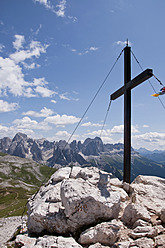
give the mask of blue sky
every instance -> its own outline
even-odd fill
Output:
[[[155,75],[165,84],[165,51],[164,46],[165,34],[164,30],[165,20],[165,0],[137,0],[32,0],[0,0],[0,117],[0,138],[7,136],[12,138],[17,132],[23,132],[33,138],[45,138],[52,140],[68,139],[117,58],[124,47],[127,37],[133,52],[144,69],[149,68],[153,69]],[[134,148],[144,147],[151,150],[158,149],[165,150],[165,111],[158,99],[151,96],[154,92],[149,82],[145,82],[132,91],[132,144]],[[100,135],[101,130],[109,102],[109,96],[123,85],[123,53],[113,70],[73,137],[75,139],[82,141],[88,137],[93,138]],[[123,97],[112,102],[112,103],[102,136],[104,143],[112,143],[123,142]],[[132,78],[141,72],[139,66],[132,56]],[[161,87],[158,81],[152,78],[151,82],[157,92]],[[165,105],[165,96],[161,96],[161,100]]]

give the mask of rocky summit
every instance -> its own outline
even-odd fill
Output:
[[[15,247],[58,248],[106,248],[104,247],[123,248],[135,247],[144,248],[165,247],[165,179],[159,177],[139,175],[131,184],[123,183],[111,174],[94,167],[88,167],[84,168],[78,167],[66,167],[60,169],[53,174],[47,184],[41,187],[37,194],[33,195],[28,202],[28,211],[27,232],[17,235],[15,241]]]

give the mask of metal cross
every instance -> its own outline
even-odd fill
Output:
[[[129,183],[130,183],[131,173],[131,89],[132,89],[140,84],[149,78],[153,76],[152,69],[147,69],[133,79],[131,81],[131,49],[128,45],[128,42],[127,45],[124,49],[124,86],[112,94],[111,93],[110,99],[113,100],[117,99],[119,97],[124,94],[124,164],[123,181]]]

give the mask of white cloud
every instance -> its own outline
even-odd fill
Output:
[[[55,92],[51,90],[48,89],[48,88],[40,86],[38,86],[33,90],[37,93],[38,93],[43,97],[50,97],[55,94]]]
[[[5,47],[4,45],[0,43],[0,52],[2,52]]]
[[[62,115],[61,117],[58,113],[57,115],[48,117],[44,120],[44,122],[51,123],[55,125],[66,125],[78,123],[80,120],[81,119],[74,116]]]
[[[29,69],[27,70],[38,68],[40,67],[40,65],[35,63],[28,64],[24,62],[22,62],[23,65],[25,69]]]
[[[143,134],[140,135],[137,135],[133,136],[133,138],[141,141],[143,140],[145,142],[152,142],[156,143],[162,141],[165,143],[165,133],[151,132]]]
[[[48,138],[48,140],[53,141],[65,140],[68,141],[71,136],[71,134],[66,131],[58,131],[55,135],[55,136]],[[73,135],[71,140],[70,141],[70,142],[74,140],[78,140],[79,139],[79,135]]]
[[[122,46],[122,47],[127,45],[127,41],[118,41],[114,43],[114,44]],[[128,42],[128,46],[132,46],[132,44],[129,40]]]
[[[49,130],[53,129],[49,126],[48,125],[47,123],[43,122],[38,123],[37,121],[33,120],[32,120],[28,117],[26,116],[21,119],[17,119],[13,121],[13,124],[17,127],[15,128],[20,129],[24,130],[22,129],[41,130]]]
[[[73,23],[74,21],[74,23],[78,21],[77,17],[72,16],[68,16],[68,19],[72,20]]]
[[[26,115],[36,117],[46,117],[51,116],[54,112],[52,110],[45,107],[39,112],[37,112],[32,110],[25,112],[22,113],[22,115]]]
[[[56,4],[56,8],[57,8],[59,9],[55,12],[58,17],[65,17],[66,2],[66,0],[61,0],[57,6]]]
[[[83,49],[82,51],[78,51],[77,49],[73,48],[68,44],[63,44],[63,47],[69,48],[70,51],[80,56],[87,54],[91,52],[94,52],[98,50],[100,48],[93,46],[92,46],[88,48]]]
[[[88,123],[84,123],[80,126],[87,127],[100,127],[104,124],[95,123],[87,122]]]
[[[16,96],[19,96],[24,95],[24,90],[28,85],[28,81],[27,83],[24,79],[24,74],[22,73],[22,69],[20,66],[16,65],[14,61],[9,58],[5,58],[0,57],[0,88],[1,94],[6,94],[7,89],[10,93],[11,93]]]
[[[48,9],[50,10],[58,16],[59,17],[63,17],[61,18],[65,17],[66,1],[67,0],[60,0],[58,4],[55,6],[50,3],[50,1],[46,0],[33,0],[34,2],[38,2],[38,3],[43,5]],[[72,17],[74,18],[72,18],[75,23],[76,19],[77,18]],[[71,19],[70,17],[69,19]]]
[[[32,59],[30,58],[34,57],[38,58],[41,54],[42,53],[46,53],[46,48],[47,50],[48,45],[43,45],[38,41],[33,41],[33,40],[30,42],[29,49],[25,50],[20,50],[21,47],[19,47],[19,50],[9,56],[13,61],[17,64],[26,60],[27,59]]]
[[[120,126],[115,126],[111,129],[111,133],[114,134],[123,134],[124,130],[124,125],[118,125]],[[133,126],[132,124],[131,127],[131,132],[133,133],[137,133],[140,131],[136,128],[138,127]]]
[[[52,5],[51,7],[50,1],[46,0],[34,0],[34,2],[37,2],[44,5],[47,9],[51,9],[53,12],[54,9]]]
[[[55,104],[57,103],[57,101],[53,100],[50,101]]]
[[[65,93],[59,95],[59,96],[61,100],[73,101],[77,101],[80,99],[76,98],[75,98],[68,96],[70,94],[67,92]],[[75,94],[74,91],[73,93]]]
[[[66,100],[70,101],[71,99],[65,95],[67,95],[67,93],[64,93],[59,95],[60,99],[65,100]]]
[[[39,66],[35,63],[34,62],[29,65],[25,61],[28,59],[37,58],[42,55],[40,54],[42,53],[46,53],[46,49],[49,45],[43,45],[38,41],[34,41],[32,40],[29,45],[29,48],[25,50],[22,49],[22,43],[25,42],[24,36],[18,35],[16,35],[15,38],[14,48],[17,49],[15,53],[9,54],[11,55],[7,58],[0,57],[0,95],[5,95],[6,97],[7,93],[9,93],[13,94],[15,96],[36,97],[37,96],[46,97],[50,97],[54,94],[56,94],[57,93],[49,89],[45,86],[49,84],[46,82],[45,78],[37,78],[39,79],[34,78],[32,83],[25,80],[25,76],[22,70],[22,64],[25,68],[32,69]]]
[[[15,35],[15,41],[13,43],[13,47],[17,50],[21,50],[19,49],[23,48],[23,44],[25,41],[25,39],[23,35]]]
[[[164,151],[165,143],[165,133],[151,132],[147,132],[149,133],[146,133],[138,135],[134,135],[132,138],[133,144],[136,148],[145,147],[148,149],[154,150],[157,149],[163,149]]]
[[[0,101],[0,112],[8,112],[16,110],[19,106],[17,103],[9,103],[5,101],[1,100]]]
[[[112,136],[111,131],[110,129],[103,130],[99,129],[100,130],[96,130],[91,132],[86,133],[85,136],[92,136],[97,137],[95,136],[100,136],[102,132],[102,137]]]
[[[146,128],[150,127],[148,126],[150,125],[145,125],[144,123],[143,127]]]
[[[93,47],[93,46],[88,49],[91,51],[97,51],[98,49],[98,47]]]

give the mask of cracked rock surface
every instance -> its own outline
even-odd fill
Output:
[[[66,167],[60,169],[52,175],[50,179],[46,185],[41,187],[37,194],[33,196],[28,203],[28,211],[27,232],[17,235],[14,242],[15,248],[23,247],[24,248],[30,247],[39,248],[43,247],[47,248],[51,247],[60,248],[82,248],[105,248],[109,247],[116,248],[127,248],[131,247],[150,248],[165,247],[165,222],[164,218],[165,208],[165,180],[159,177],[145,176],[139,176],[129,185],[121,182],[110,174],[93,167],[88,167],[84,168],[78,167]]]

